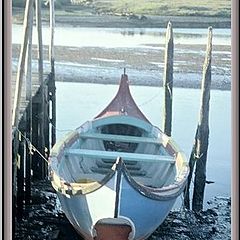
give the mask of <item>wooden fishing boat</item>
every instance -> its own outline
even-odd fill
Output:
[[[185,156],[170,137],[166,136],[160,129],[152,125],[140,110],[134,101],[130,93],[127,74],[123,73],[119,88],[115,97],[103,111],[91,121],[86,122],[55,145],[51,152],[49,160],[49,171],[52,185],[57,192],[63,210],[74,228],[86,239],[118,240],[125,239],[146,239],[164,220],[173,206],[177,198],[183,191],[188,175],[188,167]]]

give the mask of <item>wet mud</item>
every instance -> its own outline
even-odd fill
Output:
[[[56,81],[67,82],[76,82],[106,84],[119,84],[119,78],[125,68],[132,85],[155,86],[162,86],[164,67],[163,56],[164,58],[164,44],[153,45],[152,43],[148,48],[141,48],[142,46],[135,48],[121,48],[79,47],[55,46],[55,73]],[[174,57],[174,79],[173,83],[174,87],[185,88],[201,88],[202,72],[202,66],[204,59],[205,45],[193,45],[175,44]],[[227,90],[231,90],[231,59],[229,54],[231,54],[231,46],[213,45],[212,72],[212,76],[211,89]],[[17,73],[18,60],[20,49],[20,44],[13,44],[12,59],[12,67],[13,73]],[[37,46],[33,45],[33,59],[32,69],[33,73],[37,73],[38,69],[37,60]],[[50,65],[48,61],[44,61],[44,68],[47,74],[50,70]],[[47,59],[48,49],[46,46],[44,49],[44,58]]]
[[[163,223],[148,239],[151,240],[186,240],[191,239],[226,240],[231,239],[231,199],[227,197],[216,197],[208,202],[205,210],[201,212],[197,213],[184,209],[174,210],[170,212],[170,213]],[[23,216],[17,221],[15,228],[15,235],[13,239],[18,240],[22,239],[31,240],[80,240],[84,239],[80,237],[68,221],[61,209],[61,207],[56,195],[49,181],[42,181],[38,182],[35,182],[32,187],[32,203],[28,206],[25,207]]]

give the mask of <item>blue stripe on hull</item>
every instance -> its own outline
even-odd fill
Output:
[[[169,212],[173,206],[176,200],[175,198],[171,200],[164,201],[154,200],[144,196],[132,187],[130,185],[126,179],[122,175],[122,184],[121,186],[120,197],[119,216],[127,217],[134,223],[135,227],[135,235],[134,239],[144,239],[148,237],[165,219]]]

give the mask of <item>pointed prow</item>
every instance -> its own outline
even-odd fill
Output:
[[[118,91],[114,98],[113,99],[105,109],[99,114],[95,117],[95,119],[109,116],[118,115],[126,115],[138,118],[150,123],[148,119],[145,116],[138,107],[133,98],[130,91],[129,86],[128,76],[126,73],[126,68],[124,68],[124,74],[121,75],[121,78]]]

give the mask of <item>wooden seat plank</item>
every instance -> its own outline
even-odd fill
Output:
[[[80,138],[87,139],[97,139],[111,141],[126,142],[143,143],[147,143],[160,144],[160,139],[156,138],[144,137],[140,137],[125,135],[108,134],[94,133],[81,133],[80,136]]]
[[[124,152],[104,151],[96,150],[82,149],[70,149],[66,150],[65,154],[70,155],[77,155],[84,156],[92,158],[101,158],[112,159],[116,159],[119,157],[126,161],[137,161],[142,162],[140,161],[147,162],[162,162],[173,163],[175,162],[174,158],[170,156],[156,155],[149,154],[133,153]]]

